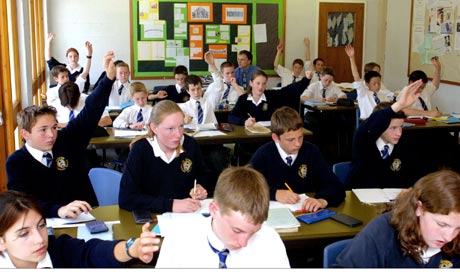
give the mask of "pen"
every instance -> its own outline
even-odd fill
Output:
[[[253,117],[249,114],[251,113],[247,113],[250,119],[251,118]]]
[[[294,193],[293,191],[287,183],[285,182],[284,184],[287,188],[288,190]]]
[[[438,107],[436,106],[437,111],[439,111]]]
[[[195,178],[194,183],[194,193],[196,196],[196,187],[197,181]]]

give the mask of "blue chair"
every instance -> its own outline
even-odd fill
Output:
[[[106,168],[101,168],[92,168],[89,172],[89,177],[99,203],[99,206],[118,205],[118,198],[119,194],[120,184],[122,173],[118,171]]]
[[[343,185],[347,185],[349,181],[350,175],[351,165],[351,161],[347,161],[343,162],[335,163],[332,168],[333,171],[336,176],[337,176],[339,180]]]
[[[342,252],[342,250],[353,240],[351,239],[344,239],[346,240],[341,240],[330,244],[325,247],[323,253],[323,268],[331,268],[334,264],[338,255]]]

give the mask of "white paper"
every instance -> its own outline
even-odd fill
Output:
[[[202,215],[199,213],[176,213],[168,212],[161,215],[157,215],[158,223],[159,227],[161,231],[161,236],[164,237],[173,231],[175,227],[184,227],[184,225],[193,225],[196,220],[202,218]]]
[[[210,131],[200,131],[194,134],[193,137],[197,138],[198,137],[208,137],[219,136],[223,136],[228,135],[220,131],[216,130],[214,131],[208,130]]]
[[[270,127],[271,125],[271,121],[257,121],[257,123],[255,123],[266,127]]]
[[[216,124],[212,123],[200,124],[192,123],[188,123],[190,124],[185,124],[184,127],[185,129],[198,130],[217,130],[217,128]]]
[[[266,43],[267,41],[267,35],[266,24],[256,24],[253,26],[254,30],[254,39],[255,43]]]
[[[109,231],[101,233],[93,234],[90,233],[86,226],[87,225],[80,226],[78,227],[77,232],[77,238],[82,239],[86,241],[93,238],[97,238],[103,240],[113,240],[113,225],[116,224],[120,224],[120,221],[112,221],[110,222],[105,222],[109,230]]]
[[[309,197],[305,194],[299,194],[300,198],[300,199],[297,203],[293,204],[284,204],[277,201],[270,201],[270,209],[283,208],[288,208],[293,212],[302,210],[302,206],[303,202]]]
[[[123,138],[127,138],[134,137],[140,135],[145,135],[147,134],[147,130],[130,130],[118,129],[114,129],[114,137]]]
[[[61,228],[76,227],[82,224],[78,224],[78,223],[91,221],[96,219],[95,218],[95,217],[89,213],[86,213],[82,212],[76,219],[70,218],[63,219],[65,218],[46,218],[46,223],[48,227],[57,228]]]
[[[366,203],[388,203],[393,201],[400,192],[403,189],[386,189],[371,188],[367,189],[352,189],[352,190],[361,202]],[[388,191],[388,195],[387,193],[386,191]]]

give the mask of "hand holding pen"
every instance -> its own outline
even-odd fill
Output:
[[[203,187],[199,184],[198,185],[196,179],[194,182],[194,186],[190,192],[190,195],[192,199],[201,200],[206,199],[208,194],[205,188]]]
[[[292,190],[288,184],[286,183],[284,184],[288,190],[280,189],[276,191],[275,199],[279,202],[285,204],[294,204],[300,201],[300,196]]]
[[[248,118],[245,122],[245,126],[249,127],[254,125],[256,123],[256,119],[253,117],[248,113],[247,113],[249,117]]]

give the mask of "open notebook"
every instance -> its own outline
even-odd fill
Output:
[[[398,194],[402,191],[402,189],[394,188],[386,188],[382,189],[376,188],[369,188],[367,189],[352,189],[352,190],[361,202],[366,203],[386,203],[393,202],[396,198]]]

